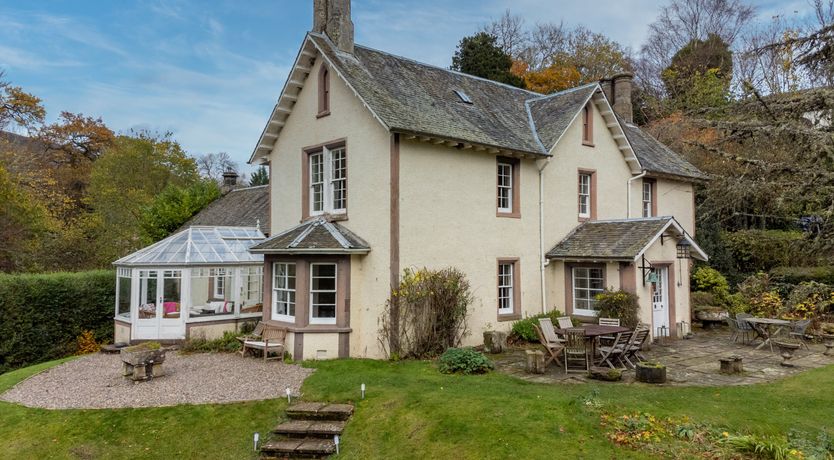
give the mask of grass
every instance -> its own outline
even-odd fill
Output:
[[[603,404],[605,410],[617,414],[640,410],[659,416],[690,416],[694,421],[714,424],[733,432],[766,435],[782,434],[792,428],[814,433],[830,424],[834,382],[834,366],[817,369],[771,384],[739,387],[687,388],[613,384],[563,385],[534,384],[496,373],[474,376],[442,375],[431,362],[342,360],[305,363],[318,369],[303,385],[306,400],[355,401],[358,409],[342,438],[342,458],[454,458],[458,459],[511,458],[644,458],[646,454],[616,446],[607,440],[600,429],[598,414],[585,408],[582,399],[591,397]],[[140,409],[48,411],[0,402],[0,440],[4,458],[251,458],[252,432],[265,433],[276,422],[286,403],[281,399],[261,402]],[[56,361],[0,375],[0,393],[30,375],[62,361]],[[358,400],[361,382],[367,385],[366,399]]]

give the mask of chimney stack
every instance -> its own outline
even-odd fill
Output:
[[[236,188],[237,188],[237,183],[239,176],[237,172],[230,168],[224,172],[222,176],[223,180],[221,188],[221,192],[224,194]]]
[[[633,74],[629,72],[624,72],[612,76],[614,99],[614,111],[625,121],[629,123],[633,123],[632,88]]]
[[[340,50],[348,53],[353,54],[354,50],[354,27],[351,18],[351,5],[350,0],[313,0],[314,11],[313,12],[313,32],[320,33],[325,33],[336,45]]]

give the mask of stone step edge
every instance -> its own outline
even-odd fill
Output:
[[[310,420],[320,420],[343,421],[348,420],[354,411],[354,406],[349,404],[334,404],[324,403],[306,402],[296,404],[287,408],[285,412],[288,418],[295,420],[305,419]]]
[[[323,421],[317,420],[313,421],[307,420],[290,420],[281,423],[271,430],[273,434],[295,437],[303,436],[324,437],[331,437],[335,435],[341,435],[346,425],[347,421]]]
[[[292,455],[313,456],[330,455],[336,452],[336,447],[333,440],[316,438],[312,439],[304,438],[305,439],[277,440],[268,441],[261,446],[260,451],[262,455],[271,456],[287,456]]]

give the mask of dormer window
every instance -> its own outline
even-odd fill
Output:
[[[457,95],[461,102],[468,104],[473,104],[473,102],[469,96],[464,92],[461,90],[453,90],[456,95]]]
[[[593,109],[590,103],[583,108],[582,117],[583,122],[582,141],[583,145],[589,146],[593,146]]]
[[[329,69],[324,65],[322,65],[319,72],[318,85],[318,112],[317,117],[322,117],[330,114],[330,88]]]

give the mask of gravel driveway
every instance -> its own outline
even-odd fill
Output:
[[[28,378],[0,396],[2,400],[33,407],[52,409],[150,407],[190,404],[220,403],[285,397],[287,387],[297,396],[304,380],[313,370],[274,361],[267,362],[254,358],[244,358],[236,354],[219,353],[183,354],[168,351],[164,367],[166,376],[143,382],[135,382],[122,376],[122,364],[119,355],[94,354],[64,363]]]

